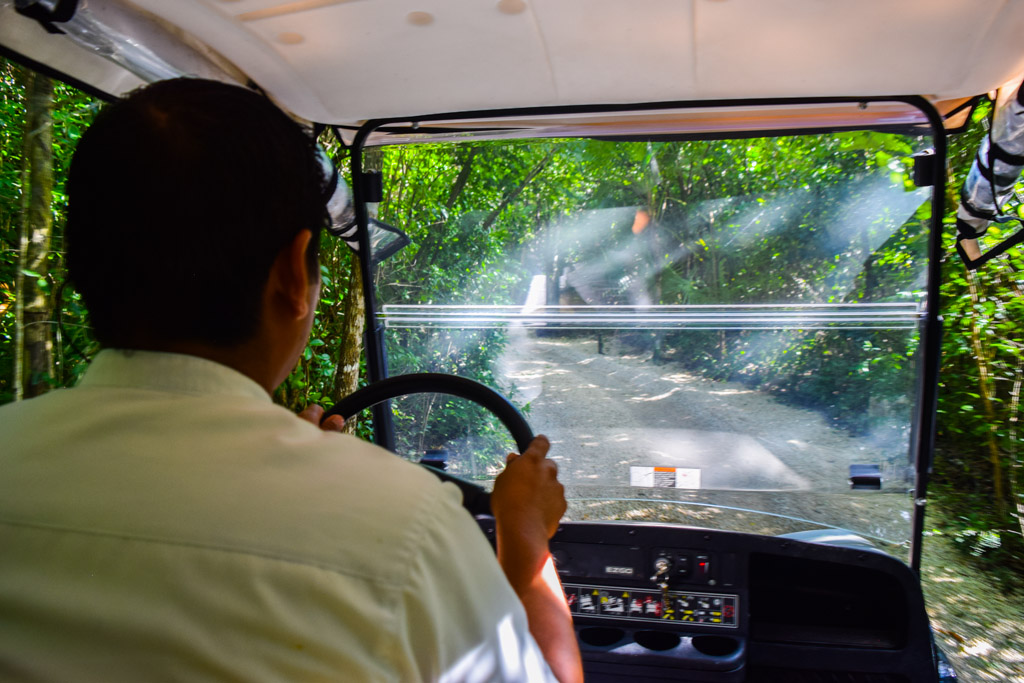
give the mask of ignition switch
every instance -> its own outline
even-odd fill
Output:
[[[685,551],[672,549],[657,549],[653,565],[655,576],[651,578],[654,583],[659,583],[663,581],[675,582],[688,580],[692,572],[692,556]]]
[[[665,556],[659,556],[654,563],[655,574],[649,579],[654,583],[659,585],[663,583],[667,583],[667,578],[672,566],[671,560]]]

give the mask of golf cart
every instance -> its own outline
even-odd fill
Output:
[[[117,2],[0,1],[0,45],[7,56],[107,98],[149,81],[189,74],[253,85],[315,130],[329,130],[350,159],[351,217],[340,206],[337,229],[358,253],[365,301],[367,386],[331,409],[350,417],[371,408],[374,441],[458,483],[483,532],[494,538],[486,497],[504,452],[524,447],[534,432],[549,436],[571,508],[551,547],[574,619],[588,680],[780,681],[937,681],[955,678],[934,643],[918,579],[939,365],[939,263],[943,252],[946,134],[964,127],[979,97],[1024,73],[1024,53],[1014,41],[1024,27],[1024,6],[960,1],[860,2],[705,0],[622,3],[591,0],[515,0],[386,4],[369,0]]]

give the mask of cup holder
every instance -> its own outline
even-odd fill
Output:
[[[724,657],[735,653],[739,648],[739,643],[736,639],[724,636],[704,635],[699,635],[692,638],[692,645],[699,652],[709,656]]]
[[[636,632],[634,637],[636,642],[643,647],[655,651],[666,651],[674,649],[679,646],[682,640],[680,636],[674,633],[650,630]]]
[[[588,627],[580,630],[578,636],[582,642],[595,647],[607,647],[615,644],[621,641],[625,637],[625,633],[622,629],[605,627]]]

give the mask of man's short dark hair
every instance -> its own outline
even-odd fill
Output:
[[[97,339],[106,348],[151,348],[163,342],[195,341],[229,347],[251,338],[258,329],[263,292],[272,262],[303,228],[313,231],[310,278],[318,277],[316,261],[320,229],[326,220],[323,174],[317,160],[315,143],[302,128],[262,95],[240,87],[198,79],[177,79],[146,86],[102,111],[80,141],[68,175],[69,210],[65,235],[70,278],[85,300]]]

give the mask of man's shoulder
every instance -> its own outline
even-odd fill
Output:
[[[140,395],[77,388],[6,408],[0,424],[18,424],[4,458],[5,478],[0,484],[0,518],[55,528],[113,535],[167,546],[204,547],[233,554],[303,564],[362,577],[384,580],[381,567],[402,566],[423,540],[428,521],[444,524],[444,517],[465,516],[457,489],[442,484],[427,471],[356,437],[322,431],[272,403],[244,399],[226,402],[206,396]]]

